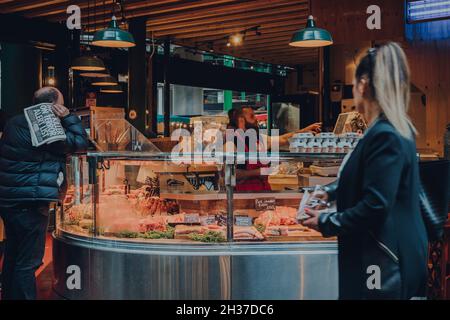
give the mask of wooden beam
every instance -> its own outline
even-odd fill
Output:
[[[275,14],[269,17],[259,18],[251,18],[244,20],[240,20],[203,26],[199,26],[187,28],[182,28],[171,30],[164,30],[155,32],[156,37],[173,36],[179,38],[187,38],[199,35],[215,33],[224,34],[240,31],[246,28],[258,25],[261,25],[261,33],[264,28],[289,25],[290,21],[299,23],[298,22],[302,19],[306,18],[308,14],[305,10],[293,10],[289,13]],[[151,32],[151,27],[147,29]]]
[[[295,12],[308,12],[307,6],[304,5],[300,6],[291,4],[285,4],[271,9],[265,8],[262,11],[259,7],[256,11],[248,11],[241,13],[236,13],[217,16],[211,18],[201,19],[199,18],[183,22],[172,22],[158,25],[154,25],[153,20],[148,20],[148,29],[149,29],[155,32],[169,31],[175,29],[194,27],[194,26],[201,30],[202,26],[206,26],[219,23],[225,27],[226,23],[230,24],[250,20],[255,20],[263,22],[267,22],[271,21],[271,18],[284,14]]]
[[[291,34],[300,28],[297,26],[289,26],[269,28],[262,26],[261,30],[261,35],[259,36],[253,34],[249,34],[246,38],[246,41],[250,41],[262,39],[271,39],[271,37],[293,35]],[[196,42],[199,43],[204,42],[213,41],[218,44],[226,44],[227,40],[225,39],[220,39],[215,35],[208,35],[210,36],[181,39],[177,39],[177,42],[181,44],[182,43],[191,44]]]
[[[214,17],[226,16],[246,12],[268,9],[274,9],[280,6],[283,6],[287,4],[296,5],[301,5],[305,3],[305,0],[300,1],[292,0],[259,0],[255,1],[247,1],[243,3],[225,5],[212,9],[199,9],[194,12],[186,13],[174,13],[169,15],[155,16],[148,20],[148,25],[155,26],[165,24],[178,23],[186,21],[197,20]]]
[[[295,47],[289,46],[289,42],[290,38],[283,38],[285,39],[277,40],[272,41],[274,42],[270,42],[259,44],[249,43],[245,41],[243,42],[242,46],[237,47],[217,46],[214,48],[218,50],[223,50],[233,52],[244,52],[248,50],[266,50],[274,48],[293,48]],[[313,49],[311,49],[295,48],[296,50],[301,52],[305,51],[309,51]]]
[[[67,0],[49,0],[43,1],[27,0],[24,0],[20,1],[14,1],[14,3],[9,2],[9,3],[4,4],[0,4],[0,12],[3,13],[15,13],[20,12],[26,10],[30,10],[38,8],[43,7],[49,6],[62,3],[66,3],[66,7],[69,5]]]
[[[125,2],[124,8],[126,17],[129,18],[148,16],[146,17],[159,16],[174,12],[194,12],[200,8],[209,8],[211,9],[231,3],[238,3],[242,1],[234,0],[207,0],[191,1],[169,0],[167,1],[139,1],[131,3]],[[101,7],[97,6],[97,15],[90,21],[95,24],[99,24],[111,17],[111,6]],[[60,21],[65,19],[66,14],[64,12],[47,18],[52,21]]]
[[[37,17],[44,18],[50,21],[64,21],[67,17],[66,10],[69,4],[76,4],[81,8],[82,19],[87,18],[88,11],[87,10],[89,6],[91,10],[88,16],[94,16],[94,6],[93,0],[89,1],[72,1],[69,3],[69,1],[65,1],[65,3],[60,5],[53,5],[49,7],[22,11],[21,14],[22,14],[28,17]],[[105,0],[105,6],[103,6],[103,0],[97,0],[96,14],[100,14],[102,11],[105,15],[107,12],[111,13],[111,7],[115,0]],[[53,18],[57,16],[57,19]],[[101,4],[98,3],[101,2]]]

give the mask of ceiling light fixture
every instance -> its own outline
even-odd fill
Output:
[[[121,14],[122,25],[125,21],[125,17],[122,3],[115,1],[112,12],[112,17],[109,26],[105,29],[95,32],[92,44],[96,46],[104,47],[117,48],[128,48],[136,46],[134,39],[132,34],[127,31],[121,29],[117,20],[115,13],[114,6],[119,6]]]
[[[315,25],[314,17],[311,14],[308,18],[307,23],[305,28],[295,32],[291,39],[290,46],[299,47],[310,48],[323,47],[328,46],[333,44],[333,40],[331,34],[327,30],[318,28]]]
[[[98,58],[94,55],[91,55],[89,46],[88,45],[86,51],[87,55],[83,56],[77,58],[73,61],[71,66],[72,70],[81,71],[102,71],[106,69],[104,64],[102,60]],[[87,14],[88,18],[88,29],[89,27],[89,23],[90,23],[89,19],[90,13],[90,1],[88,1],[88,10]],[[89,32],[89,29],[86,31]]]
[[[90,78],[94,78],[105,77],[110,75],[108,71],[106,69],[102,71],[84,71],[79,73],[80,76]]]
[[[93,86],[114,86],[118,85],[118,84],[117,80],[113,77],[109,75],[105,77],[99,78],[95,80],[91,83]]]
[[[241,33],[237,33],[232,35],[231,34],[229,41],[233,46],[238,46],[242,45],[244,40],[245,34]]]
[[[117,86],[114,86],[102,88],[100,90],[101,93],[123,93],[122,87],[119,85],[115,85]]]

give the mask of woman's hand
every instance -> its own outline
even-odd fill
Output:
[[[311,217],[307,219],[303,221],[302,220],[302,225],[314,230],[319,231],[319,217],[321,213],[321,212],[317,210],[313,210],[308,208],[305,208],[305,213]]]

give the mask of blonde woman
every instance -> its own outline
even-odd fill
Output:
[[[356,70],[353,93],[356,106],[364,116],[369,126],[368,131],[352,153],[344,162],[337,184],[327,190],[329,199],[337,200],[337,212],[321,214],[317,211],[309,211],[310,218],[303,223],[318,230],[325,236],[338,236],[339,248],[339,289],[340,299],[404,299],[421,298],[426,295],[427,267],[427,238],[426,231],[419,207],[419,175],[415,141],[415,129],[407,115],[410,96],[410,76],[407,60],[401,47],[395,43],[390,43],[377,49],[371,49],[361,61]]]

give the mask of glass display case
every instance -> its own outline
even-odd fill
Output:
[[[210,156],[191,154],[184,158],[161,152],[148,140],[124,120],[104,120],[95,123],[94,148],[86,153],[71,156],[67,166],[68,192],[57,218],[53,249],[56,292],[70,299],[337,299],[337,244],[335,239],[325,239],[317,232],[302,226],[297,219],[297,212],[305,188],[332,182],[344,154],[330,154],[278,153],[261,156],[250,154],[229,154]],[[80,290],[72,290],[68,284],[72,266],[79,266],[82,273]],[[269,164],[259,166],[264,175],[248,175],[249,168],[244,164],[253,162]]]
[[[331,183],[336,179],[331,171],[340,164],[340,155],[330,155],[281,154],[280,163],[273,167],[268,175],[255,177],[256,181],[267,184],[268,188],[262,190],[256,187],[253,191],[251,183],[243,192],[239,186],[247,182],[239,177],[240,169],[237,160],[224,164],[213,160],[195,164],[173,163],[171,155],[158,152],[94,151],[83,155],[73,155],[68,166],[69,188],[57,224],[57,231],[102,239],[164,243],[175,242],[186,243],[190,242],[219,243],[239,241],[259,241],[263,242],[330,241],[321,237],[320,233],[302,226],[297,219],[303,188]],[[319,165],[329,170],[323,175],[310,175]]]

